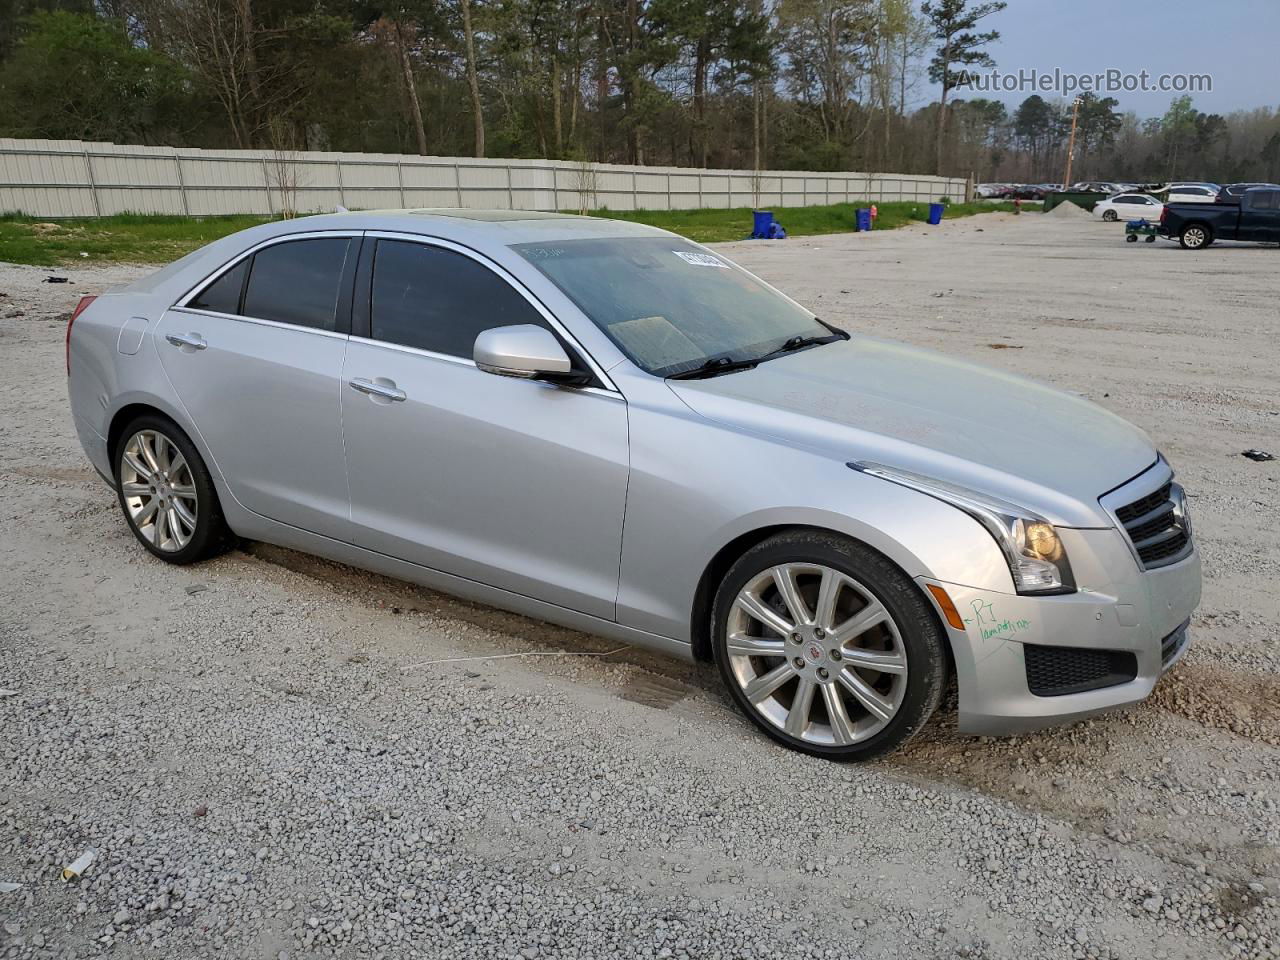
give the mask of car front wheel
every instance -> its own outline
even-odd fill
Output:
[[[1118,218],[1118,214],[1113,210],[1105,210],[1102,215],[1102,220],[1109,222],[1115,222]]]
[[[191,441],[172,421],[150,414],[136,419],[124,429],[115,454],[117,495],[129,527],[144,547],[161,559],[174,564],[188,564],[220,552],[227,540],[227,529],[209,472]]]
[[[776,535],[747,551],[727,573],[717,593],[713,610],[714,650],[721,674],[734,700],[765,734],[795,750],[837,760],[865,760],[894,750],[920,730],[939,703],[946,680],[945,638],[932,610],[915,584],[885,557],[854,540],[819,531],[796,531]]]

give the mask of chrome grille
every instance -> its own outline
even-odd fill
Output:
[[[1191,539],[1180,488],[1169,482],[1152,493],[1116,509],[1116,516],[1129,538],[1144,568],[1149,569],[1170,564],[1184,558],[1191,551]]]

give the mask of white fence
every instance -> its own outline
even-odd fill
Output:
[[[871,201],[965,199],[965,180],[912,175],[840,172],[699,170],[687,168],[630,166],[543,160],[446,158],[399,155],[315,152],[277,154],[270,151],[215,150],[0,138],[0,211],[49,218],[102,216],[124,212],[185,215],[274,214],[285,208],[298,212],[405,207],[458,207],[570,211],[583,207],[616,209],[676,209],[818,205],[855,200]]]

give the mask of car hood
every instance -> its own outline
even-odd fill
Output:
[[[758,367],[705,380],[668,381],[675,394],[700,416],[848,460],[871,460],[960,484],[1035,510],[1058,525],[1081,527],[1113,526],[1098,502],[1100,496],[1152,466],[1158,452],[1143,431],[1089,401],[1021,377],[903,344],[855,335],[851,340],[824,345],[763,362]]]

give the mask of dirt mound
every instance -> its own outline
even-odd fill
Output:
[[[1070,201],[1063,201],[1055,206],[1047,215],[1067,219],[1092,219],[1092,214],[1081,207]]]
[[[1183,665],[1169,673],[1156,688],[1150,700],[1153,704],[1197,722],[1229,731],[1256,741],[1280,746],[1280,680],[1273,676],[1247,676],[1216,667],[1196,664]]]

